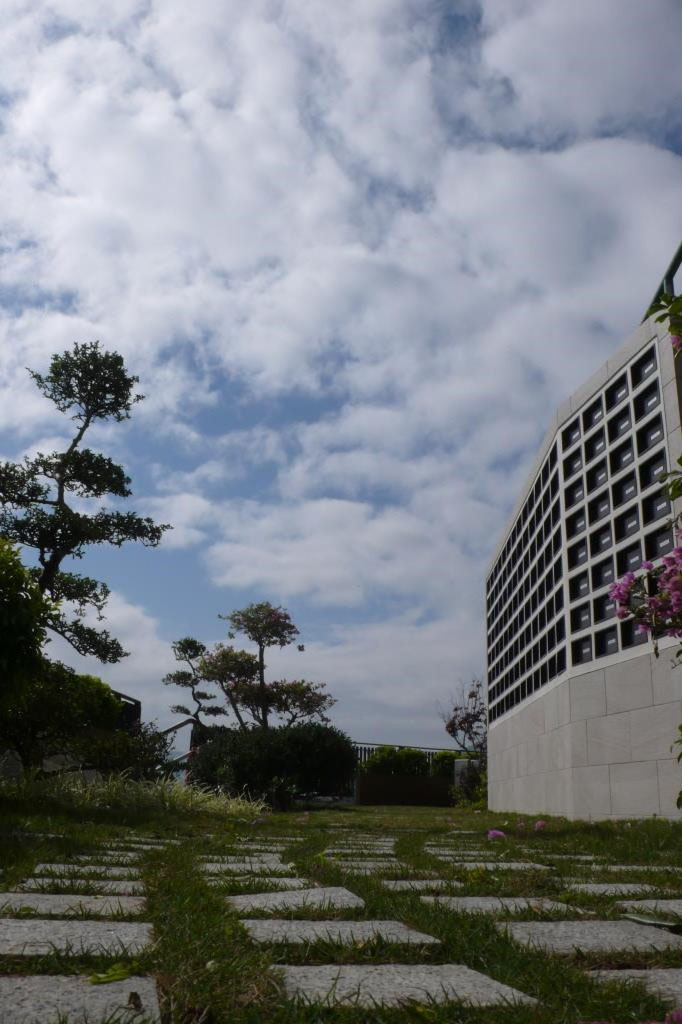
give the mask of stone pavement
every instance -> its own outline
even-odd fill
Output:
[[[325,886],[312,881],[291,863],[299,837],[262,837],[234,842],[229,852],[200,854],[199,869],[210,885],[225,886],[225,904],[238,913],[252,943],[275,947],[318,947],[315,960],[323,960],[330,943],[343,947],[391,943],[390,963],[302,963],[273,968],[285,996],[300,1002],[344,1006],[399,1006],[407,1001],[434,1002],[457,1000],[472,1006],[491,1007],[514,1002],[533,1005],[531,996],[459,963],[400,962],[428,957],[428,947],[438,947],[440,915],[477,914],[526,916],[526,920],[496,921],[497,930],[541,956],[628,952],[635,958],[656,951],[682,951],[682,938],[667,929],[627,920],[599,920],[575,904],[593,897],[611,901],[612,911],[679,921],[682,914],[682,895],[673,896],[682,883],[666,866],[608,865],[579,852],[568,855],[532,848],[507,854],[503,844],[485,843],[484,834],[453,833],[424,845],[424,852],[441,862],[438,878],[396,853],[397,836],[337,830],[324,855],[328,864],[347,873],[347,886]],[[107,844],[59,863],[42,863],[12,891],[0,893],[0,955],[31,957],[59,948],[67,957],[94,951],[113,957],[146,949],[153,940],[151,925],[144,921],[143,883],[136,862],[146,851],[164,849],[158,840],[132,838]],[[0,978],[0,1024],[23,1024],[32,1012],[41,1022],[62,1013],[75,1024],[99,1024],[112,1014],[122,1024],[140,1020],[130,1000],[133,992],[142,1001],[144,1021],[157,1024],[160,1019],[154,979],[140,978],[93,987],[80,975],[65,977],[28,976],[17,979]],[[398,911],[395,919],[375,919],[354,887],[353,875],[376,879],[377,886],[395,895],[395,907],[427,904],[434,913],[427,931],[420,930]],[[636,980],[673,1004],[682,1006],[682,967],[597,972],[598,980]],[[661,895],[664,879],[672,897],[623,900],[623,896]],[[524,896],[499,894],[500,886],[523,886]],[[535,896],[531,872],[543,873]],[[618,872],[614,879],[599,880],[601,872]],[[661,873],[643,880],[642,870]],[[566,872],[585,876],[567,879]],[[478,868],[486,875],[470,876]]]
[[[143,952],[153,942],[152,925],[143,921],[111,920],[121,916],[138,917],[144,910],[143,888],[139,870],[130,867],[144,850],[162,848],[162,844],[144,840],[126,852],[107,844],[93,852],[75,856],[64,863],[37,863],[32,877],[24,879],[13,891],[0,892],[0,955],[27,958],[42,956],[57,952],[68,957],[78,957],[84,954],[114,958]],[[68,1018],[71,1024],[97,1024],[101,1021],[114,1019],[120,1024],[143,1021],[147,1024],[160,1024],[160,1015],[155,982],[152,978],[134,977],[100,986],[90,984],[87,975],[27,975],[0,976],[0,1021],[4,1024],[25,1024],[29,1021],[42,1024]]]
[[[282,973],[286,994],[301,1002],[335,1006],[399,1006],[409,1000],[427,1003],[442,1003],[448,1000],[456,1000],[470,1006],[492,1006],[509,1003],[534,1004],[535,1000],[517,991],[465,966],[452,964],[436,965],[401,965],[392,963],[377,965],[284,966],[276,969]]]
[[[437,1002],[460,1000],[468,1005],[485,1006],[516,1002],[533,1003],[526,995],[459,964],[392,964],[355,965],[332,964],[313,966],[287,965],[272,969],[282,976],[285,994],[296,1000],[330,1005],[397,1006],[406,1001]],[[254,942],[261,944],[297,944],[332,943],[344,945],[365,945],[368,941],[379,940],[397,945],[433,946],[440,942],[437,937],[417,930],[400,921],[363,919],[281,919],[269,917],[243,917],[242,922]],[[395,838],[356,834],[340,837],[324,852],[330,863],[348,873],[375,877],[385,887],[397,892],[435,891],[461,887],[462,883],[443,879],[405,878],[388,881],[379,877],[386,872],[418,871],[394,858]],[[365,901],[345,887],[312,886],[307,889],[276,893],[268,892],[228,896],[229,904],[241,913],[295,911],[344,910],[353,909],[361,915]]]

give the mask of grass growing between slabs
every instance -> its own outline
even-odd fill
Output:
[[[133,786],[127,803],[121,787],[108,787],[79,804],[76,789],[30,787],[0,787],[0,859],[4,889],[13,888],[41,862],[62,862],[82,853],[93,857],[104,843],[134,837],[173,838],[182,844],[140,852],[140,867],[146,886],[147,905],[140,918],[153,924],[157,942],[149,952],[133,957],[62,956],[0,958],[0,973],[74,973],[105,976],[115,963],[119,974],[152,974],[158,979],[165,1024],[319,1024],[403,1024],[420,1021],[436,1024],[576,1024],[583,1021],[634,1022],[664,1020],[665,1007],[639,986],[594,982],[582,968],[626,966],[682,966],[680,952],[637,955],[618,954],[573,958],[551,956],[516,945],[495,927],[495,919],[562,919],[566,914],[505,913],[497,918],[459,913],[420,901],[419,893],[387,891],[379,878],[428,878],[430,874],[464,884],[450,894],[548,897],[594,913],[601,919],[618,919],[617,897],[580,896],[567,890],[567,879],[616,882],[622,875],[602,870],[605,864],[654,865],[662,871],[624,874],[682,896],[682,876],[664,872],[667,865],[682,866],[682,826],[663,822],[584,824],[549,818],[545,831],[534,833],[532,819],[432,808],[344,808],[263,816],[261,807],[242,803],[217,805],[165,789],[154,801]],[[278,890],[271,886],[228,879],[211,886],[201,872],[198,859],[235,853],[234,844],[245,838],[258,842],[273,836],[301,837],[284,848],[282,859],[293,864],[290,874],[311,880],[312,885],[344,885],[367,902],[364,910],[304,910],[249,915],[292,919],[393,920],[440,939],[440,946],[411,946],[376,940],[348,947],[326,941],[303,945],[255,945],[227,903],[226,894]],[[388,963],[463,964],[539,1000],[538,1006],[471,1009],[430,1004],[400,1008],[342,1009],[299,1007],[286,1000],[276,970],[277,964]],[[396,837],[395,858],[407,867],[385,869],[379,877],[354,875],[323,855],[325,849],[346,838],[346,830],[378,838]],[[480,854],[479,860],[527,861],[554,866],[550,871],[465,870],[424,850],[425,844],[457,846]],[[552,861],[552,854],[595,854],[597,863]],[[489,827],[505,830],[507,839],[491,843],[485,838]],[[79,883],[79,893],[97,892],[97,881]],[[63,891],[67,886],[57,878],[45,891]],[[449,835],[453,828],[474,834]]]

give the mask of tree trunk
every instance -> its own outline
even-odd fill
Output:
[[[262,727],[268,729],[268,709],[267,694],[264,673],[264,648],[262,644],[259,644],[259,678],[261,701],[261,709]]]

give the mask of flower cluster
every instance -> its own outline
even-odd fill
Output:
[[[676,546],[670,554],[663,557],[661,566],[655,569],[651,562],[644,562],[642,566],[643,572],[639,575],[629,572],[610,588],[610,595],[616,604],[616,613],[619,619],[633,617],[638,627],[638,631],[648,633],[654,641],[664,636],[682,637],[682,546]]]

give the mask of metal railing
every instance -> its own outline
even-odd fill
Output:
[[[380,747],[388,746],[394,749],[415,749],[424,752],[430,765],[434,755],[437,753],[459,753],[451,748],[438,748],[424,747],[407,744],[406,745],[383,743],[378,742],[374,743],[357,741],[352,741],[357,757],[358,764],[364,764],[371,755]]]

